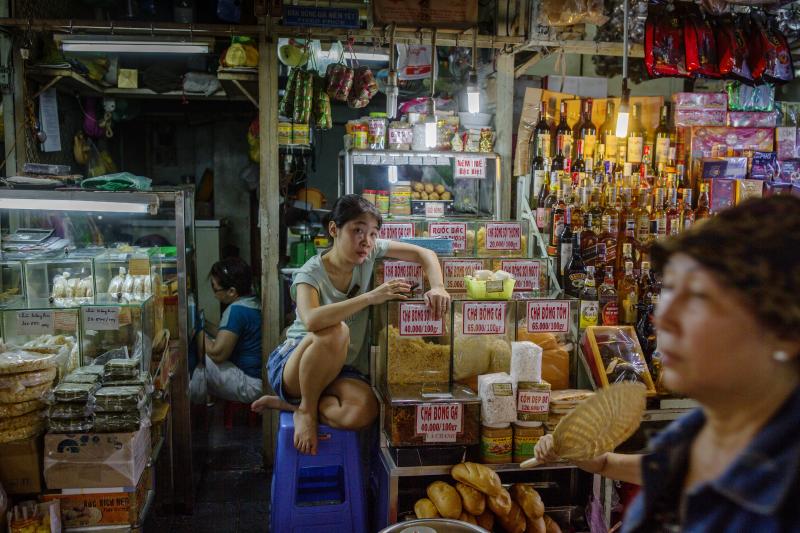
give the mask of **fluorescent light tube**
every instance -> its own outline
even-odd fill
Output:
[[[124,37],[77,35],[58,35],[54,38],[64,52],[123,53],[133,53],[208,54],[212,49],[212,41],[201,38],[189,41],[173,40],[166,38],[158,38],[148,39],[132,37]]]
[[[23,199],[15,198],[0,198],[0,209],[19,210],[72,211],[118,213],[150,213],[150,205],[146,203],[122,202],[112,202],[85,200],[45,199],[27,198]]]

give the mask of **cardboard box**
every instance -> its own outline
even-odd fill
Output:
[[[430,0],[424,3],[417,0],[373,0],[373,20],[376,25],[386,25],[394,23],[400,26],[417,27],[432,27],[465,29],[475,26],[478,20],[478,0]]]
[[[61,508],[61,520],[66,528],[77,528],[97,526],[124,525],[137,525],[140,521],[141,515],[147,500],[148,492],[152,487],[152,469],[148,468],[142,474],[136,486],[128,487],[69,490],[65,490],[58,494],[43,494],[43,501],[59,500]]]
[[[759,198],[763,196],[763,191],[764,181],[757,179],[737,179],[736,198],[736,203],[738,204],[750,198]]]
[[[135,486],[147,464],[151,450],[150,427],[131,433],[49,434],[45,436],[44,451],[44,475],[46,484],[49,489],[81,488],[107,488]]]
[[[40,436],[28,439],[0,444],[0,482],[7,493],[12,495],[21,494],[35,494],[41,492],[43,488],[42,479],[42,440]]]
[[[793,159],[800,156],[798,152],[797,137],[798,137],[797,128],[791,127],[780,127],[776,129],[776,152],[779,160],[786,160]]]
[[[723,178],[709,180],[710,212],[717,213],[724,209],[728,208],[734,205],[736,201],[736,191],[737,187],[736,180]]]
[[[577,76],[570,76],[548,75],[546,78],[546,87],[548,90],[572,94],[584,98],[606,98],[608,95],[608,81],[606,78]]]

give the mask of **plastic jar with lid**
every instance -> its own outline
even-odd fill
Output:
[[[530,422],[516,421],[513,426],[513,463],[520,463],[526,460],[534,457],[534,453],[535,447],[541,437],[545,436],[545,429],[542,422]]]
[[[389,192],[385,190],[376,190],[376,206],[381,214],[389,214],[390,208],[390,199]]]
[[[399,181],[392,186],[390,198],[390,213],[393,215],[411,215],[411,201],[412,193],[410,183],[409,181]]]
[[[513,438],[513,430],[510,423],[504,424],[481,424],[480,453],[481,462],[488,464],[503,464],[512,462]]]

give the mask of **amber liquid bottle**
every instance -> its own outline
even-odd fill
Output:
[[[613,185],[609,185],[607,200],[602,216],[602,232],[600,236],[600,242],[602,243],[604,250],[603,266],[616,266],[619,235],[619,212],[616,203],[616,190]]]
[[[708,185],[703,182],[700,186],[700,194],[698,200],[697,207],[695,211],[695,220],[699,220],[710,217],[710,204],[708,192]]]
[[[682,231],[685,231],[691,228],[695,220],[695,212],[692,208],[692,193],[691,189],[687,188],[683,190],[683,207],[681,215],[681,219]]]
[[[619,321],[619,308],[614,276],[614,271],[612,267],[605,267],[605,276],[602,283],[599,288],[600,321],[601,325],[611,326],[618,325]]]
[[[625,263],[625,273],[618,287],[618,302],[620,313],[620,323],[624,325],[634,325],[637,318],[638,290],[638,285],[633,272],[633,263],[629,261]]]

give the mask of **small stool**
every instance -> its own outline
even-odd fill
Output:
[[[271,492],[271,533],[367,533],[366,496],[357,432],[335,429],[319,424],[317,455],[300,454],[293,445],[294,429],[292,413],[282,411],[280,415]]]
[[[232,429],[235,415],[244,410],[248,417],[248,425],[255,428],[258,424],[258,414],[252,411],[249,404],[233,401],[225,401],[224,410],[224,425],[227,431]]]

